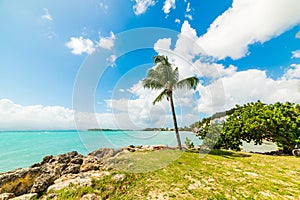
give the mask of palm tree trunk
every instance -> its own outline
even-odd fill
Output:
[[[172,93],[168,96],[170,97],[170,101],[172,112],[173,119],[175,132],[176,136],[179,149],[182,150],[182,147],[180,137],[178,130],[176,116],[174,106],[173,100]]]

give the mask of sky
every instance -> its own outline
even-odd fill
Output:
[[[300,77],[300,38],[296,35],[300,30],[300,0],[110,0],[85,0],[69,1],[46,0],[40,1],[0,0],[0,22],[1,26],[0,49],[0,130],[73,129],[102,128],[138,129],[149,127],[172,127],[172,120],[169,103],[166,99],[154,106],[152,102],[160,91],[153,91],[143,88],[141,80],[147,76],[147,71],[154,66],[153,55],[167,55],[174,68],[178,67],[181,79],[194,76],[200,78],[200,83],[195,90],[186,90],[175,91],[175,103],[179,126],[185,126],[217,112],[232,108],[236,105],[260,100],[265,103],[286,102],[300,103],[299,81]]]

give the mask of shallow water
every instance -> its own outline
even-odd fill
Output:
[[[41,161],[44,156],[49,155],[55,155],[73,151],[77,151],[82,154],[85,155],[90,152],[99,148],[105,147],[112,148],[119,148],[131,145],[159,145],[157,144],[173,146],[177,144],[174,132],[166,131],[167,132],[153,131],[4,131],[0,133],[0,172],[11,170],[16,168],[27,167],[33,164]],[[185,138],[188,137],[196,144],[200,144],[200,140],[191,132],[180,132],[182,143],[184,143]]]

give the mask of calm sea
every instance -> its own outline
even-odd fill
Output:
[[[92,151],[102,147],[115,148],[119,148],[131,145],[156,145],[160,144],[163,145],[176,146],[176,140],[174,132],[144,131],[2,131],[0,134],[0,172],[11,170],[18,168],[28,167],[34,163],[40,162],[45,155],[55,155],[73,151],[77,151],[82,154],[85,155]],[[186,137],[190,138],[195,144],[200,144],[200,140],[191,132],[181,132],[181,139],[183,144]]]

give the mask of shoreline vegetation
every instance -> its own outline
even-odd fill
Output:
[[[196,149],[181,151],[176,147],[158,146],[131,146],[117,150],[106,148],[99,149],[90,153],[86,156],[80,155],[75,151],[55,156],[47,156],[39,163],[34,164],[28,168],[22,168],[0,174],[0,199],[9,199],[15,197],[26,199],[200,199],[296,199],[300,198],[300,186],[297,181],[300,174],[300,159],[292,156],[282,156],[239,152],[224,150],[214,150],[204,153]]]
[[[140,130],[124,129],[110,129],[94,128],[89,129],[86,131],[174,131],[174,129],[172,128],[168,128],[169,127],[165,128],[145,128]],[[192,128],[190,128],[186,126],[184,127],[179,127],[178,130],[181,131],[191,131],[192,133]]]

